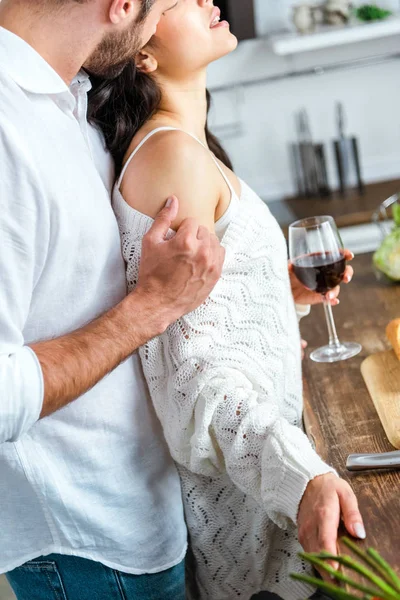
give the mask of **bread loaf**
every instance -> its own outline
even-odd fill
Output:
[[[400,360],[400,318],[397,318],[389,323],[386,329],[386,335],[394,350],[398,359]]]

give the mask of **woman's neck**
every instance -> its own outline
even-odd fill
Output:
[[[182,81],[158,80],[162,93],[161,105],[151,121],[161,122],[165,123],[166,121],[179,128],[196,135],[201,141],[206,142],[205,129],[207,117],[206,80],[206,74],[203,73],[195,78]]]

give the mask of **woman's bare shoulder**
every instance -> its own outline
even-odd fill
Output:
[[[177,220],[173,225],[175,229],[186,218],[195,218],[212,231],[214,227],[215,211],[219,201],[221,190],[221,176],[216,168],[209,151],[189,135],[181,131],[163,131],[154,135],[144,144],[133,158],[128,167],[121,186],[121,191],[125,201],[138,211],[154,218],[165,203],[169,196],[174,195],[178,197],[180,207]]]

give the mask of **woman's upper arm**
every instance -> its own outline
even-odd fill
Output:
[[[121,188],[122,195],[127,203],[140,212],[154,218],[170,196],[175,194],[179,201],[179,211],[177,219],[173,224],[173,228],[177,229],[185,218],[194,218],[213,232],[215,219],[215,211],[219,201],[220,192],[221,176],[216,167],[209,152],[184,132],[172,131],[155,135],[143,146],[131,162],[124,177]]]

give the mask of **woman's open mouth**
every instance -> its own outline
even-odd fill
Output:
[[[221,12],[219,8],[215,6],[213,13],[213,17],[210,26],[211,30],[212,29],[220,27],[229,27],[229,25],[227,21],[221,21]]]

